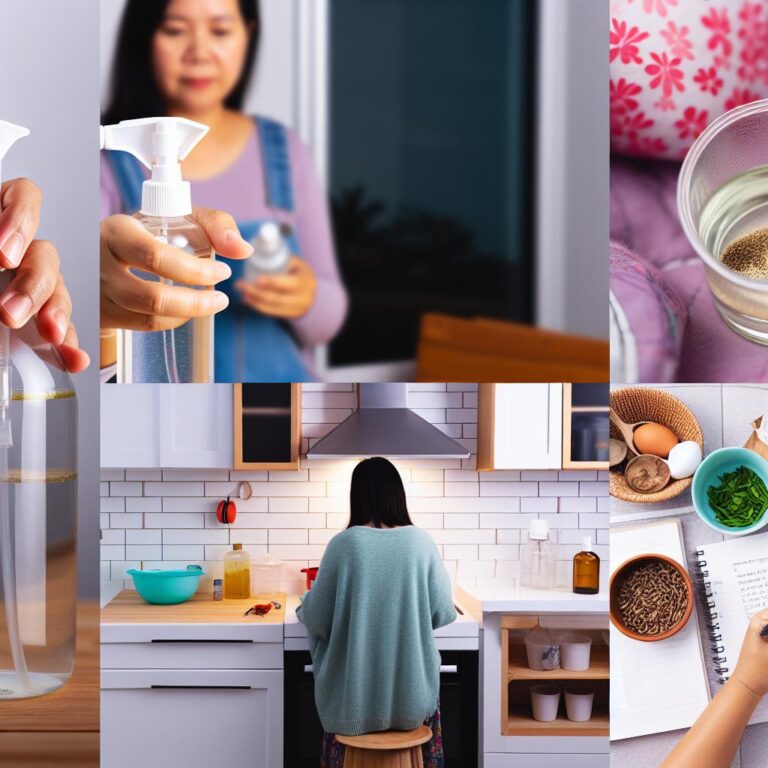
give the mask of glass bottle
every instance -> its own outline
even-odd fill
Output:
[[[535,519],[530,522],[528,540],[524,546],[521,555],[521,585],[538,589],[554,589],[556,585],[556,558],[554,549],[549,540],[548,524],[546,520]]]
[[[71,676],[74,668],[76,611],[76,539],[77,517],[76,483],[77,449],[76,443],[77,407],[74,386],[56,349],[40,337],[33,322],[16,331],[0,326],[0,600],[0,700],[28,698],[58,690]],[[0,291],[12,279],[11,272],[0,273]]]
[[[226,553],[224,557],[224,599],[245,599],[250,597],[250,557],[247,551],[243,551],[241,543],[235,543],[232,550]]]
[[[582,550],[573,557],[573,592],[580,594],[597,594],[599,590],[600,557],[592,551],[592,544],[591,537],[587,536],[582,539]]]

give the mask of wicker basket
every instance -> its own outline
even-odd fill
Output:
[[[610,405],[624,422],[631,424],[643,421],[652,421],[663,425],[672,430],[680,441],[696,441],[703,450],[703,437],[700,427],[691,411],[677,398],[666,392],[649,388],[629,387],[612,391],[610,395]],[[610,470],[610,494],[615,497],[624,501],[636,503],[654,503],[669,500],[677,496],[691,486],[692,478],[673,480],[667,486],[657,493],[645,494],[634,491],[626,483],[623,471]],[[611,424],[611,437],[622,439],[617,427]]]

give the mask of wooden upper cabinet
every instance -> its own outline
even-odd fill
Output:
[[[605,470],[609,469],[609,383],[575,383],[563,385],[563,454],[562,465],[564,469]]]
[[[531,469],[560,469],[562,461],[562,422],[563,384],[480,384],[478,395],[478,470]]]
[[[262,470],[298,469],[301,440],[301,384],[275,383],[271,384],[234,384],[234,469]]]

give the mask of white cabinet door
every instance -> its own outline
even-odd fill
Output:
[[[101,686],[101,768],[125,768],[129,766],[148,768],[231,766],[248,766],[252,768],[283,768],[283,670],[138,670],[116,671],[103,670]]]
[[[135,384],[131,385],[101,385],[101,467],[150,468],[170,467],[191,468],[230,468],[233,464],[233,407],[232,384],[187,384],[183,385]]]
[[[181,386],[160,385],[158,430],[160,434],[160,467],[172,467],[231,468],[233,464],[233,387],[227,384],[189,384]]]
[[[100,388],[101,397],[100,410],[100,444],[101,468],[148,468],[160,466],[160,444],[157,422],[159,391],[157,385],[144,384],[124,385],[102,384]]]
[[[496,469],[559,469],[562,464],[562,384],[496,384],[495,388],[494,409],[494,464]]]

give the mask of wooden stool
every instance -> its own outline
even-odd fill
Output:
[[[423,758],[421,746],[432,738],[432,730],[426,725],[422,725],[412,731],[391,731],[377,732],[356,736],[335,735],[336,740],[347,747],[343,768],[423,768]]]

